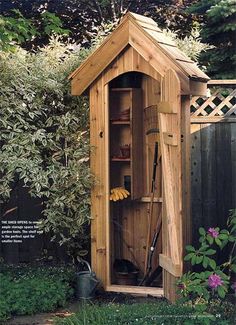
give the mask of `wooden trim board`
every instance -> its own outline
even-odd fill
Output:
[[[158,113],[162,113],[169,114],[177,113],[176,106],[175,108],[176,104],[175,103],[167,102],[161,101],[163,102],[158,103],[157,107]]]
[[[126,293],[133,294],[137,294],[147,296],[145,295],[150,295],[158,297],[163,297],[164,295],[164,293],[163,288],[157,287],[153,287],[135,286],[131,286],[113,285],[109,285],[111,286],[106,286],[105,290],[107,291],[114,292]]]
[[[204,117],[191,117],[191,123],[209,123],[236,123],[236,117],[220,117],[216,116],[210,117],[206,117],[202,116]]]
[[[182,269],[181,265],[174,264],[171,259],[167,256],[163,254],[160,254],[159,257],[159,262],[160,266],[167,270],[168,270],[169,274],[170,273],[176,277],[178,277],[182,275]]]

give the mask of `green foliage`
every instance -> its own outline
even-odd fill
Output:
[[[170,30],[166,30],[164,31],[167,36],[168,36],[173,40],[174,40],[178,48],[184,52],[184,53],[194,61],[198,61],[201,53],[202,53],[214,47],[208,44],[202,43],[200,35],[200,32],[199,25],[195,25],[192,29],[190,33],[190,35],[186,36],[183,38],[179,37],[177,32],[174,32]]]
[[[12,267],[1,267],[0,274],[0,321],[3,321],[15,315],[23,315],[52,311],[59,307],[64,306],[68,300],[72,298],[74,292],[72,286],[74,279],[75,269],[68,267],[52,267],[48,268],[44,267],[35,267],[31,268],[27,266],[22,268]]]
[[[35,25],[41,34],[27,43],[27,49],[39,45],[46,44],[47,40],[44,35],[43,30],[41,30],[41,13],[46,10],[54,14],[61,19],[64,28],[70,30],[70,37],[78,43],[88,46],[90,46],[94,30],[103,24],[109,21],[116,21],[122,17],[128,10],[139,14],[146,15],[154,19],[161,28],[168,28],[174,31],[179,31],[179,34],[182,38],[190,33],[194,21],[196,21],[196,15],[186,12],[186,9],[192,1],[158,0],[80,0],[46,1],[30,0],[18,1],[12,0],[4,1],[0,0],[0,13],[9,16],[12,8],[18,8],[26,18],[32,19],[35,23]]]
[[[41,38],[47,36],[54,34],[61,35],[69,35],[69,30],[64,28],[61,19],[54,14],[46,11],[42,13],[39,18],[40,22],[39,26],[33,19],[25,18],[19,10],[13,9],[10,16],[6,16],[0,15],[0,50],[9,51],[13,51],[16,49],[16,45],[23,45],[27,43],[30,43],[39,37]]]
[[[45,11],[41,14],[43,22],[43,29],[45,33],[45,34],[49,35],[54,34],[60,35],[61,34],[67,35],[69,34],[69,30],[63,28],[63,24],[60,18],[53,13]]]
[[[49,45],[33,53],[29,53],[19,48],[13,53],[1,53],[0,60],[0,126],[1,130],[0,139],[1,146],[0,163],[0,201],[3,211],[12,189],[17,183],[22,182],[29,190],[30,196],[41,198],[43,202],[45,218],[41,220],[41,228],[46,232],[53,232],[53,238],[62,244],[66,243],[79,253],[86,238],[85,230],[88,225],[90,216],[90,189],[92,181],[88,164],[90,149],[88,127],[88,102],[86,97],[71,97],[69,87],[68,76],[81,62],[87,56],[89,51],[81,49],[71,44],[63,44],[56,38],[52,38]]]
[[[220,230],[218,227],[214,228],[209,228],[207,232],[202,226],[199,230],[200,238],[199,236],[200,247],[196,248],[191,245],[187,245],[186,248],[187,254],[184,259],[186,261],[190,261],[192,266],[199,265],[201,270],[198,272],[189,272],[183,275],[178,282],[178,292],[184,297],[188,297],[193,299],[209,301],[212,296],[217,296],[220,298],[225,298],[226,293],[230,291],[230,282],[232,273],[236,273],[236,258],[235,254],[236,240],[236,209],[230,211],[227,226],[229,228]],[[222,264],[217,263],[217,252],[219,249],[221,254],[228,256],[227,257]],[[214,281],[212,285],[212,277]]]
[[[11,50],[15,48],[14,45],[16,44],[20,44],[30,40],[34,37],[36,36],[37,32],[31,20],[26,18],[21,14],[19,10],[13,10],[13,17],[5,17],[1,15],[0,18],[0,50]]]
[[[202,19],[202,30],[201,34],[203,41],[216,46],[201,55],[201,64],[205,66],[210,76],[216,79],[219,78],[224,79],[236,78],[236,72],[235,36],[236,28],[235,20],[236,8],[236,0],[216,0],[212,1],[206,0],[201,0],[194,5],[190,9],[191,12],[199,15]]]
[[[222,321],[221,325],[230,325],[234,316],[234,307],[231,303],[227,313],[223,310],[218,308],[218,306],[212,309],[214,313],[210,314],[207,310],[196,310],[195,306],[181,304],[171,305],[166,302],[156,301],[158,302],[146,303],[138,303],[123,305],[115,304],[111,303],[106,305],[84,305],[80,312],[70,317],[63,319],[55,319],[55,325],[82,325],[86,324],[109,325],[109,324],[116,325],[127,324],[148,325],[161,324],[170,325],[174,324],[178,325],[193,325],[214,324],[218,318],[217,325]]]

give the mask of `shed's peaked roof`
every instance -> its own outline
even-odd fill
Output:
[[[131,46],[155,68],[161,63],[164,67],[163,60],[163,54],[166,58],[166,70],[169,68],[168,63],[173,67],[182,79],[189,78],[198,81],[208,82],[209,77],[199,69],[195,62],[186,56],[182,51],[177,48],[175,44],[171,39],[164,35],[153,19],[129,12],[124,17],[121,22],[111,35],[106,38],[99,48],[94,51],[70,76],[77,84],[75,94],[79,95],[85,91],[88,87],[99,75],[114,59],[127,45]]]

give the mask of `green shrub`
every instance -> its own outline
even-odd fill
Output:
[[[63,267],[35,267],[31,268],[27,267],[5,267],[1,269],[0,276],[0,322],[14,315],[22,315],[33,314],[39,312],[46,312],[54,310],[65,305],[68,300],[74,296],[73,284],[75,271],[72,267],[67,268]]]
[[[14,53],[0,52],[0,141],[1,145],[0,162],[0,202],[3,216],[13,188],[22,183],[27,187],[30,195],[41,199],[43,204],[43,217],[40,225],[43,231],[52,234],[52,238],[62,244],[66,244],[70,251],[75,252],[75,257],[84,251],[84,243],[87,238],[87,230],[90,219],[90,191],[92,180],[88,163],[90,151],[88,125],[88,101],[86,97],[71,96],[68,76],[90,52],[74,44],[63,43],[56,37],[51,39],[50,45],[31,53],[18,48]]]
[[[138,303],[123,305],[114,304],[102,305],[84,305],[78,313],[70,317],[63,319],[55,319],[55,325],[85,325],[89,324],[104,325],[119,325],[123,324],[136,325],[158,325],[162,324],[167,325],[202,325],[215,324],[219,325],[221,324],[228,325],[232,324],[235,316],[234,311],[234,307],[231,303],[229,308],[228,306],[228,314],[224,316],[222,312],[224,308],[220,309],[221,313],[217,313],[219,307],[215,307],[214,312],[216,314],[211,314],[207,311],[202,312],[197,310],[192,306],[178,304],[172,305],[166,302],[153,302],[151,303]]]

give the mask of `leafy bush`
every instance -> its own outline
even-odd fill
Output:
[[[69,35],[69,30],[63,28],[62,23],[59,17],[52,13],[46,11],[41,14],[39,18],[40,23],[36,23],[33,19],[25,18],[18,9],[13,9],[10,16],[6,16],[0,15],[0,50],[7,50],[13,51],[16,49],[16,45],[20,45],[28,43],[28,47],[31,42],[39,37],[49,39],[45,37],[53,34],[61,35],[60,34]]]
[[[185,257],[185,261],[190,261],[193,266],[197,265],[201,268],[199,272],[189,272],[183,275],[178,282],[179,293],[184,297],[200,300],[203,299],[207,302],[213,297],[225,298],[226,293],[230,292],[231,288],[236,294],[236,282],[233,282],[233,274],[236,274],[236,258],[235,254],[236,250],[236,209],[230,211],[230,215],[227,222],[227,229],[209,228],[207,232],[203,227],[199,228],[200,239],[199,237],[200,247],[196,248],[191,245],[186,246],[187,255]],[[219,263],[217,260],[217,251],[219,251],[224,260]]]
[[[217,325],[221,324],[230,325],[235,315],[233,305],[229,306],[227,315],[219,314],[209,314],[207,311],[199,313],[193,306],[181,305],[180,304],[172,305],[166,302],[158,302],[154,303],[138,303],[127,305],[112,304],[104,305],[87,305],[83,306],[80,312],[72,316],[65,319],[55,319],[55,325],[82,325],[86,324],[107,325],[119,325],[123,324],[130,325],[134,324],[139,325],[153,325],[160,324],[171,325],[175,324],[177,325],[212,324],[216,323],[216,319],[218,318]],[[213,310],[216,312],[217,308]]]
[[[19,48],[13,53],[0,52],[0,126],[1,130],[0,139],[1,148],[0,159],[0,202],[3,214],[12,190],[17,183],[24,183],[32,197],[42,198],[44,209],[43,213],[45,217],[41,223],[41,228],[46,232],[53,233],[53,238],[60,242],[60,244],[67,243],[74,251],[77,256],[81,250],[86,237],[85,230],[90,220],[90,189],[92,181],[88,161],[90,152],[88,126],[88,101],[86,97],[71,96],[68,79],[69,75],[84,59],[88,55],[89,51],[68,43],[64,44],[57,38],[52,38],[49,45],[33,53],[30,53]]]
[[[7,267],[1,268],[0,275],[0,322],[14,315],[22,315],[33,314],[39,312],[46,312],[55,310],[58,307],[64,306],[69,299],[72,298],[74,291],[72,287],[75,272],[73,268],[63,267],[52,267],[48,268],[42,267],[36,267],[32,268],[28,267]]]
[[[177,33],[170,30],[164,30],[165,34],[171,38],[176,44],[177,47],[181,50],[189,57],[193,60],[198,61],[201,54],[201,53],[205,52],[210,49],[214,48],[214,46],[207,44],[202,42],[200,35],[201,29],[200,31],[199,25],[195,24],[195,25],[191,30],[190,34],[189,35],[184,37],[184,38],[179,37]]]

